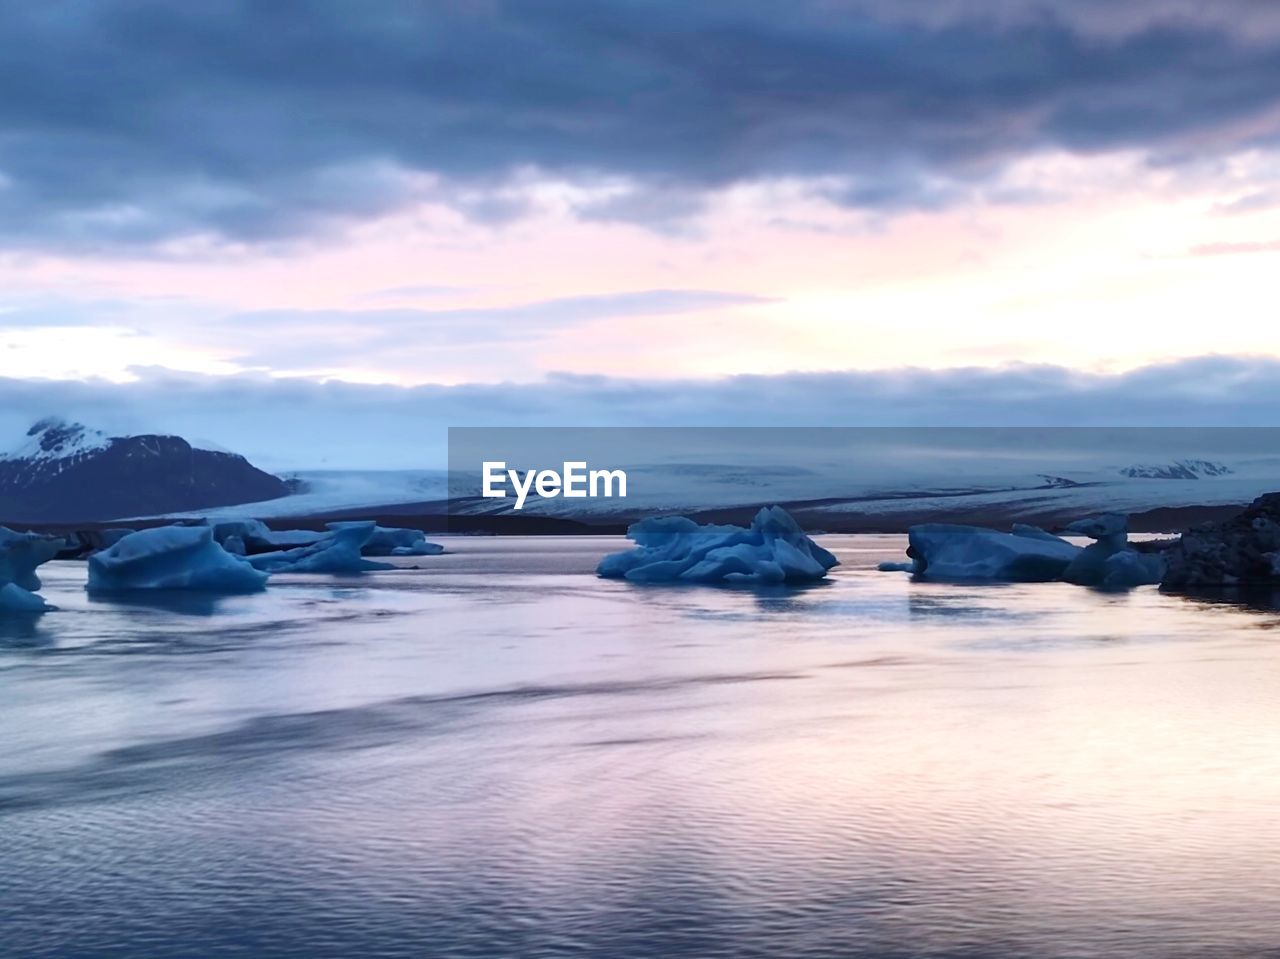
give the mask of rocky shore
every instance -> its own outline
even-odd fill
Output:
[[[1173,591],[1189,590],[1207,587],[1263,586],[1280,587],[1280,492],[1264,494],[1236,516],[1222,522],[1201,524],[1187,531],[1164,552],[1168,564],[1161,588]]]

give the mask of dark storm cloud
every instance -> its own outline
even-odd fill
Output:
[[[167,430],[215,442],[272,465],[414,468],[440,465],[448,426],[715,426],[1280,426],[1280,359],[1210,356],[1145,367],[1121,374],[1089,374],[1051,366],[934,370],[912,369],[730,377],[716,380],[629,380],[592,376],[554,376],[540,383],[402,387],[252,376],[210,377],[144,369],[135,383],[0,380],[0,449],[18,442],[29,423],[48,414],[70,416],[113,430]]]
[[[1272,138],[1265,117],[1280,93],[1280,36],[1270,4],[1223,1],[1207,12],[1181,2],[1039,4],[801,0],[781,6],[764,0],[458,0],[448,3],[293,0],[175,3],[158,0],[67,0],[2,6],[0,19],[0,234],[11,242],[111,247],[199,233],[249,242],[311,235],[333,224],[391,210],[427,189],[416,173],[432,174],[433,195],[487,219],[520,216],[521,200],[497,188],[513,170],[534,168],[565,177],[599,173],[650,185],[664,200],[654,209],[624,197],[587,213],[659,219],[693,208],[701,191],[738,181],[779,176],[836,175],[850,180],[842,201],[875,209],[939,204],[970,189],[1023,152],[1049,146],[1085,151],[1137,146],[1172,162]]]

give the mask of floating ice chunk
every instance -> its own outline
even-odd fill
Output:
[[[267,576],[226,551],[213,539],[213,529],[207,526],[168,526],[139,531],[125,536],[112,546],[89,557],[88,590],[107,591],[145,589],[183,589],[232,593],[257,591],[265,586]]]
[[[443,546],[424,540],[420,543],[410,546],[398,546],[391,549],[389,555],[398,557],[411,556],[439,555],[444,552]],[[383,555],[378,552],[369,555]]]
[[[237,552],[228,545],[234,546],[237,541],[241,547],[238,553],[243,554],[248,546],[253,543],[264,543],[270,531],[262,521],[249,518],[227,517],[228,518],[214,516],[204,518],[203,524],[212,528],[214,540],[230,552]]]
[[[341,524],[317,543],[292,549],[263,553],[248,557],[246,562],[256,569],[272,572],[347,573],[394,569],[391,564],[379,563],[363,559],[361,553],[365,544],[374,533],[376,523],[368,521]]]
[[[0,613],[8,612],[27,613],[43,613],[57,608],[46,603],[42,597],[11,582],[0,587]]]
[[[947,524],[923,524],[909,528],[909,554],[915,561],[915,573],[921,577],[944,580],[991,580],[1021,582],[1044,582],[1059,579],[1073,560],[1082,552],[1080,548],[1055,537],[1017,535],[979,527]]]
[[[311,530],[269,530],[264,539],[266,545],[274,548],[291,547],[310,545],[320,541],[326,537],[327,533]]]
[[[600,563],[596,572],[603,578],[624,578],[633,582],[737,583],[742,584],[788,583],[820,580],[839,561],[807,536],[784,510],[776,506],[759,510],[748,529],[731,525],[700,525],[685,517],[651,518],[632,525],[626,535],[638,545],[633,549],[608,555]]]
[[[309,545],[324,539],[327,534],[308,530],[295,530],[275,531],[268,528],[262,521],[249,518],[212,516],[204,518],[203,523],[213,528],[215,540],[230,552],[239,554],[258,553],[289,547]]]
[[[376,526],[372,534],[362,549],[363,555],[370,556],[410,556],[437,555],[444,552],[444,546],[426,541],[423,531],[407,528],[395,528]],[[327,528],[334,531],[363,524],[359,522],[344,522],[328,522]]]
[[[1066,581],[1077,585],[1102,586],[1106,578],[1108,561],[1121,553],[1131,551],[1127,543],[1128,519],[1126,515],[1110,513],[1075,521],[1067,526],[1066,530],[1096,539],[1076,557],[1064,572],[1062,578]],[[1116,570],[1125,569],[1118,576],[1133,575],[1140,567],[1125,565],[1127,561],[1120,560]]]
[[[68,533],[64,538],[64,544],[55,559],[83,559],[92,553],[110,546],[135,530],[128,528],[108,528],[104,529],[78,530]]]
[[[916,561],[912,560],[905,562],[884,561],[877,565],[877,570],[883,572],[902,572],[915,573],[917,569]]]
[[[41,588],[41,582],[35,571],[37,567],[55,557],[66,545],[64,539],[30,532],[20,533],[0,526],[0,587],[11,582],[27,592],[33,592]]]
[[[1103,564],[1102,577],[1099,585],[1106,589],[1125,589],[1136,586],[1161,584],[1167,569],[1167,562],[1164,556],[1157,554],[1145,554],[1129,548],[1115,553],[1106,558]]]
[[[1066,530],[1089,536],[1097,540],[1081,553],[1064,572],[1063,580],[1079,585],[1098,586],[1108,589],[1121,589],[1144,585],[1159,585],[1169,565],[1163,555],[1139,553],[1128,541],[1128,517],[1123,514],[1110,513],[1073,522],[1067,526]]]
[[[1068,541],[1037,526],[1025,524],[1015,523],[1011,529],[1012,535],[1069,545]]]
[[[55,556],[67,545],[63,539],[34,533],[19,533],[0,526],[0,612],[39,613],[55,609],[34,592],[42,586],[35,569]]]
[[[1126,514],[1114,513],[1107,513],[1074,521],[1065,527],[1065,531],[1085,536],[1100,541],[1107,540],[1114,541],[1116,537],[1120,537],[1122,541],[1127,538],[1128,526],[1128,518]]]
[[[101,544],[101,548],[106,548],[113,545],[125,536],[136,531],[131,528],[116,527],[118,528],[108,528],[97,531],[98,538]]]
[[[1167,564],[1161,555],[1139,553],[1127,543],[1127,517],[1121,514],[1107,514],[1075,522],[1066,527],[1068,531],[1092,537],[1097,541],[1083,549],[1038,528],[1019,524],[1009,534],[977,527],[928,524],[909,529],[909,554],[914,558],[916,575],[934,579],[1040,582],[1062,580],[1079,585],[1099,586],[1116,589],[1161,582]],[[882,564],[881,568],[892,568],[895,564]]]

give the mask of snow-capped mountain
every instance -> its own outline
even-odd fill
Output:
[[[290,488],[279,478],[254,467],[244,458],[233,453],[195,448],[182,437],[156,434],[112,437],[84,425],[52,417],[38,421],[28,431],[23,442],[11,452],[0,456],[0,522],[74,522],[200,509],[266,500],[286,495]]]
[[[1121,475],[1132,478],[1191,480],[1228,475],[1235,471],[1223,463],[1200,459],[1183,459],[1163,464],[1137,464],[1120,470]]]
[[[6,454],[0,454],[0,461],[24,461],[35,463],[57,460],[69,461],[105,448],[110,442],[109,438],[100,431],[91,429],[79,423],[69,423],[56,417],[50,417],[38,421],[28,430],[25,441],[18,449]]]

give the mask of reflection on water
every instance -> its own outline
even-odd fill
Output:
[[[201,591],[176,589],[172,590],[127,590],[111,592],[96,592],[86,595],[89,605],[102,608],[123,609],[154,610],[179,616],[211,617],[226,606],[226,597]]]
[[[41,616],[37,614],[9,611],[0,613],[0,650],[7,648],[21,649],[47,646],[53,644],[53,633],[40,627]]]
[[[1142,590],[1112,595],[1052,583],[995,587],[926,585],[869,568],[902,549],[897,537],[829,537],[846,564],[826,587],[793,591],[636,588],[590,576],[606,542],[587,540],[459,540],[453,554],[360,581],[294,576],[253,597],[87,598],[81,566],[53,564],[45,594],[62,609],[39,620],[0,620],[0,925],[4,957],[699,956],[1169,957],[1262,956],[1280,950],[1280,651],[1272,641],[1275,607],[1205,603]]]
[[[1208,607],[1219,606],[1245,608],[1263,613],[1272,614],[1265,620],[1259,620],[1259,626],[1273,626],[1280,623],[1280,591],[1266,587],[1238,587],[1222,587],[1186,592],[1185,599]]]

